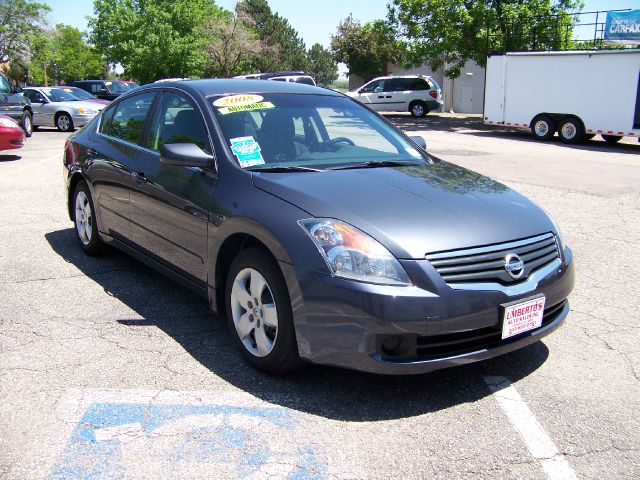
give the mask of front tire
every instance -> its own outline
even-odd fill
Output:
[[[31,137],[34,129],[33,125],[32,116],[29,111],[25,110],[22,115],[20,125],[25,133],[25,137]]]
[[[559,137],[562,142],[569,144],[575,144],[583,142],[584,132],[584,128],[581,123],[577,118],[573,118],[569,117],[562,120],[558,128]]]
[[[410,112],[413,117],[420,118],[425,116],[428,112],[428,110],[425,103],[421,101],[415,101],[410,104],[409,109]]]
[[[283,276],[275,260],[262,249],[251,248],[241,252],[233,261],[228,274],[225,294],[227,319],[230,331],[244,358],[256,368],[270,374],[283,374],[296,369],[300,365],[290,300]]]
[[[546,141],[553,137],[556,129],[556,125],[554,120],[550,117],[546,115],[541,115],[535,118],[531,126],[531,130],[534,137],[539,140]]]
[[[61,131],[66,132],[73,131],[74,127],[73,125],[73,121],[69,114],[63,112],[59,114],[56,118],[56,127]]]
[[[93,201],[88,186],[85,181],[80,181],[76,186],[73,196],[73,218],[75,226],[76,235],[81,247],[88,255],[95,256],[105,253],[107,249],[106,246],[99,237],[98,229]]]

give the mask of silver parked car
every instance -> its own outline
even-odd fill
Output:
[[[31,101],[33,113],[33,127],[46,126],[53,126],[62,131],[72,131],[77,127],[83,126],[95,117],[105,106],[97,103],[83,100],[78,97],[71,88],[63,87],[25,87],[23,95]]]

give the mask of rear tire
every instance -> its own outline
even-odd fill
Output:
[[[583,141],[584,132],[584,128],[581,122],[577,118],[569,117],[562,120],[558,128],[559,137],[562,142],[569,144],[577,144]]]
[[[429,111],[427,108],[425,103],[421,101],[413,101],[409,106],[409,110],[412,116],[418,118],[424,117],[428,112]]]
[[[26,110],[25,110],[22,115],[20,125],[25,133],[26,138],[27,137],[31,137],[33,132],[34,126],[33,128],[32,116],[30,112]]]
[[[228,272],[225,296],[227,319],[231,335],[243,356],[253,367],[273,375],[283,374],[298,368],[302,363],[299,357],[290,299],[284,279],[276,261],[263,249],[251,248],[241,252],[233,261]]]
[[[539,140],[546,141],[552,138],[556,130],[556,124],[554,120],[547,115],[540,115],[534,119],[531,125],[531,131],[534,137]]]
[[[99,237],[99,233],[94,206],[89,188],[85,181],[80,181],[75,188],[72,200],[72,209],[76,235],[81,247],[88,255],[95,256],[101,255],[107,252],[108,248]]]
[[[618,143],[622,138],[621,136],[609,135],[603,135],[605,134],[601,135],[604,141],[611,144]]]

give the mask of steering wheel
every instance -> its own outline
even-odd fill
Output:
[[[347,144],[355,147],[355,143],[350,139],[346,137],[337,137],[335,138],[330,140],[323,143],[324,147],[331,147],[336,146],[342,143],[343,144]]]

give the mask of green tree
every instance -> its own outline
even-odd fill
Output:
[[[337,33],[331,37],[331,48],[337,61],[346,64],[350,74],[355,74],[361,77],[366,81],[377,76],[387,74],[388,63],[397,63],[401,61],[403,52],[401,45],[395,38],[395,31],[385,20],[378,20],[362,24],[351,15],[339,23]]]
[[[54,31],[50,30],[43,30],[32,37],[30,48],[30,58],[28,63],[26,64],[28,72],[28,83],[38,85],[49,86],[50,65],[54,57],[52,37]]]
[[[88,45],[82,32],[76,28],[62,24],[57,24],[52,36],[52,47],[51,74],[54,79],[67,85],[76,79],[97,78],[102,77],[107,69],[107,65],[103,58],[94,47]]]
[[[13,60],[20,60],[24,62],[28,56],[29,50],[29,43],[33,35],[39,32],[43,23],[46,13],[50,11],[50,7],[43,3],[34,2],[30,0],[0,0],[0,63],[6,63]]]
[[[296,30],[289,24],[288,20],[273,12],[269,6],[267,0],[245,0],[238,3],[236,8],[240,11],[246,13],[252,20],[248,26],[254,30],[262,41],[270,47],[270,51],[254,59],[251,66],[255,70],[262,72],[285,70],[307,70],[309,66],[305,45]]]
[[[213,0],[94,0],[94,16],[89,23],[92,29],[90,39],[99,51],[103,52],[108,62],[122,64],[126,76],[135,78],[144,83],[167,77],[179,77],[200,76],[208,60],[206,48],[209,41],[206,34],[206,26],[216,17],[222,15],[223,11]]]
[[[338,68],[331,52],[318,43],[316,43],[309,50],[308,55],[310,67],[309,68],[309,73],[314,77],[317,84],[325,86],[329,85],[338,78]]]
[[[434,70],[445,67],[445,75],[455,78],[468,60],[473,60],[484,66],[486,62],[487,49],[504,51],[557,49],[566,44],[571,35],[575,17],[569,14],[583,7],[582,0],[393,0],[388,9],[388,22],[396,28],[399,36],[405,40],[406,51],[405,64],[409,67],[426,63]]]

